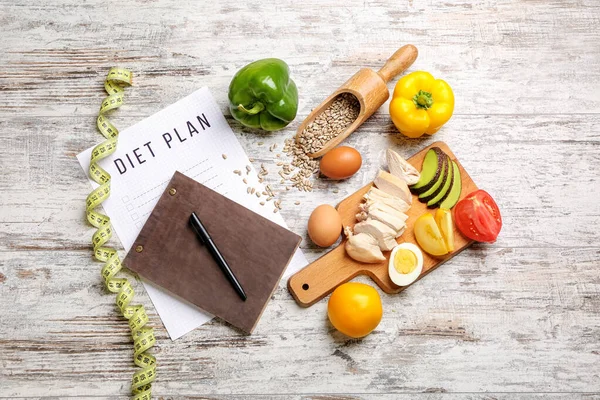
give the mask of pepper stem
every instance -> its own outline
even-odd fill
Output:
[[[414,103],[417,108],[426,109],[430,108],[433,104],[432,94],[429,92],[425,92],[427,91],[420,90],[413,98]]]
[[[265,108],[264,104],[260,102],[255,102],[252,107],[253,108],[248,109],[246,108],[241,104],[238,105],[238,110],[239,110],[251,115],[254,115],[264,110]]]

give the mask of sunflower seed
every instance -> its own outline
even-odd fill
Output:
[[[359,114],[361,106],[357,98],[350,93],[343,93],[335,98],[335,99],[325,111],[320,114],[310,123],[305,128],[301,134],[300,141],[303,148],[304,152],[310,154],[318,152],[322,147],[340,134],[355,121]]]

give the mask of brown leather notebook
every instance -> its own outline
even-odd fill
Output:
[[[238,204],[180,173],[176,172],[148,219],[124,261],[127,267],[147,279],[248,333],[253,331],[272,294],[277,287],[283,273],[302,240],[299,236]],[[242,300],[203,244],[198,239],[189,222],[192,211],[197,214],[246,293],[247,301]]]

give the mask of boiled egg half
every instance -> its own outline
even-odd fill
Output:
[[[391,280],[398,286],[407,286],[414,282],[420,275],[423,269],[423,255],[419,247],[411,243],[402,243],[393,248],[389,261],[389,275]]]

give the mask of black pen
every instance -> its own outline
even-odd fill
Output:
[[[192,212],[189,220],[193,228],[201,242],[206,245],[213,258],[227,278],[238,294],[246,302],[247,297],[242,287],[222,255],[211,238],[205,227],[203,225],[195,212]]]

